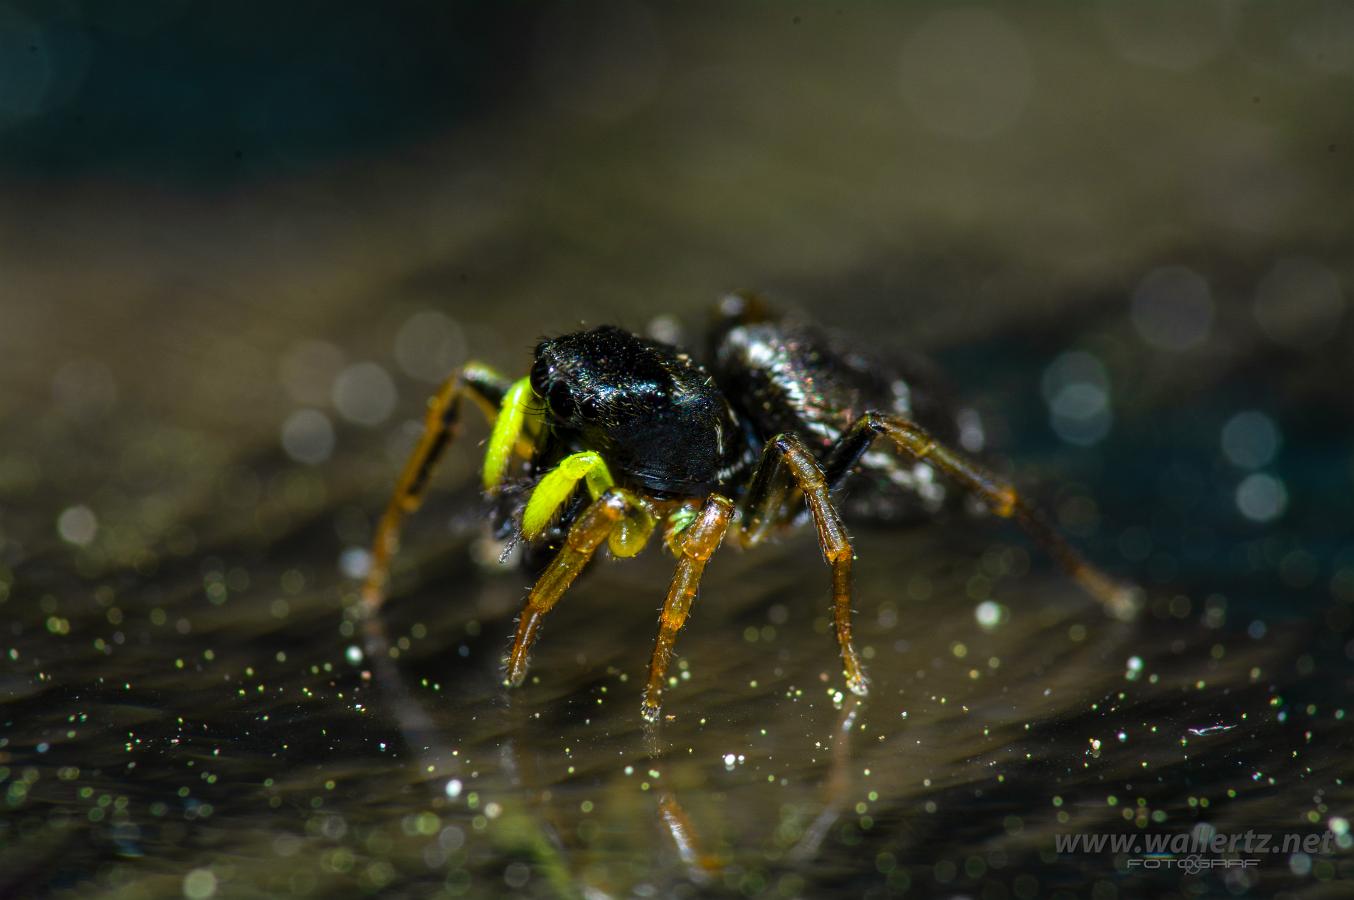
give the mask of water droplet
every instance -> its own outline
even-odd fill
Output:
[[[341,553],[339,561],[339,569],[345,577],[352,579],[359,579],[365,577],[370,567],[370,554],[367,549],[360,547],[348,547]]]
[[[1287,258],[1277,261],[1257,286],[1253,309],[1256,320],[1266,335],[1276,342],[1295,348],[1307,348],[1321,344],[1336,334],[1344,311],[1344,299],[1337,275],[1324,265],[1306,258]]]
[[[1049,408],[1050,425],[1062,440],[1080,446],[1090,446],[1102,440],[1109,432],[1112,422],[1110,406],[1110,380],[1104,366],[1096,356],[1082,351],[1070,351],[1057,356],[1044,371],[1041,381],[1041,391]]]
[[[1270,463],[1276,454],[1280,444],[1280,434],[1276,425],[1270,417],[1256,410],[1249,410],[1238,413],[1228,420],[1221,431],[1221,445],[1224,453],[1233,464],[1243,468],[1252,469],[1260,468]]]
[[[1252,473],[1237,486],[1235,501],[1240,512],[1247,518],[1257,522],[1268,522],[1280,516],[1285,510],[1288,498],[1286,489],[1282,481],[1270,475],[1262,473]]]
[[[182,885],[183,896],[189,900],[207,900],[216,894],[217,884],[217,878],[211,870],[204,868],[191,870],[184,878]]]
[[[1143,277],[1133,292],[1131,311],[1132,322],[1145,342],[1164,350],[1182,351],[1203,342],[1211,330],[1214,308],[1208,284],[1198,273],[1184,266],[1168,266],[1153,270]]]
[[[341,416],[351,422],[366,426],[375,426],[386,420],[394,410],[397,394],[393,380],[379,364],[369,362],[355,364],[344,369],[334,381],[332,397],[335,406]]]
[[[72,544],[83,547],[89,545],[97,534],[98,522],[93,512],[87,506],[77,505],[65,509],[59,516],[57,522],[57,530],[62,539]]]
[[[320,464],[329,458],[335,446],[335,434],[329,419],[321,412],[311,409],[302,409],[291,414],[283,424],[281,431],[281,442],[286,453],[295,461],[313,465]]]

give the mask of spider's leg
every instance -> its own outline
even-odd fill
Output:
[[[777,518],[785,492],[785,470],[801,493],[812,515],[823,553],[832,571],[834,621],[842,656],[847,685],[853,693],[862,696],[868,693],[868,684],[861,661],[852,641],[851,602],[851,573],[853,550],[840,516],[830,499],[828,482],[816,459],[799,438],[792,434],[780,434],[766,444],[743,501],[742,539],[750,545],[759,541]]]
[[[1015,519],[1024,529],[1058,564],[1111,614],[1121,619],[1132,619],[1139,605],[1139,591],[1135,586],[1119,583],[1087,561],[1050,522],[1043,512],[1022,498],[1014,487],[995,473],[938,441],[918,424],[900,416],[871,411],[866,413],[844,433],[827,457],[824,468],[829,483],[834,486],[844,479],[877,436],[884,435],[905,455],[929,463],[966,490],[979,496],[998,517]]]
[[[531,590],[518,622],[517,632],[508,658],[505,681],[511,686],[519,686],[526,677],[529,653],[538,634],[542,620],[586,565],[598,548],[636,504],[620,490],[612,489],[588,506],[570,528],[563,546]]]
[[[470,362],[446,380],[428,403],[423,435],[408,459],[377,528],[372,546],[370,563],[361,594],[366,611],[374,612],[382,605],[392,557],[398,546],[400,531],[404,518],[418,508],[422,501],[434,467],[455,435],[459,425],[461,398],[468,397],[480,407],[490,421],[494,420],[498,408],[510,386],[507,380],[483,365]]]
[[[735,504],[727,498],[715,493],[709,497],[695,520],[686,529],[677,541],[680,553],[672,582],[662,610],[659,632],[652,657],[647,685],[641,709],[643,717],[650,722],[656,722],[660,713],[662,691],[676,636],[683,625],[698,591],[700,580],[707,562],[720,545],[733,514]]]
[[[722,862],[716,855],[706,852],[702,845],[699,832],[673,792],[669,792],[659,796],[658,809],[659,816],[673,841],[690,877],[699,884],[704,885],[723,870]]]

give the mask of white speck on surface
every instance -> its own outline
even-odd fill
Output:
[[[1281,516],[1287,506],[1288,496],[1283,482],[1273,476],[1263,473],[1253,473],[1245,478],[1236,489],[1235,500],[1238,510],[1247,518],[1256,522],[1269,522]]]
[[[674,316],[665,314],[657,316],[650,320],[646,327],[646,335],[656,341],[673,345],[681,345],[683,341],[683,330],[679,319]]]
[[[1257,469],[1269,464],[1277,454],[1281,441],[1280,433],[1272,418],[1257,410],[1246,410],[1236,414],[1227,421],[1221,430],[1221,445],[1225,456],[1236,466],[1248,469]]]
[[[1002,617],[1001,608],[995,601],[985,600],[977,605],[975,609],[975,617],[979,625],[986,629],[993,629],[1000,624]]]
[[[79,546],[88,546],[95,538],[98,528],[97,518],[87,506],[77,505],[65,509],[57,518],[57,531],[61,538],[69,543]]]
[[[210,869],[199,868],[191,871],[184,877],[182,885],[183,896],[189,900],[207,900],[215,895],[217,887],[217,880],[215,875]]]
[[[959,442],[962,448],[971,453],[980,453],[986,445],[986,435],[982,419],[978,412],[971,408],[965,407],[958,410],[955,416],[956,422],[959,428]]]
[[[445,788],[446,795],[450,798],[455,799],[461,795],[463,788],[463,784],[460,779],[453,778],[448,781]]]
[[[292,413],[281,426],[281,441],[285,452],[295,461],[311,465],[318,465],[329,459],[335,446],[335,433],[329,419],[324,413],[311,409],[303,409]]]
[[[332,394],[334,406],[343,418],[356,424],[371,427],[383,423],[393,412],[397,398],[394,382],[384,368],[374,362],[362,362],[347,367],[335,378]]]
[[[1256,288],[1253,313],[1262,331],[1274,342],[1300,349],[1313,347],[1327,341],[1337,333],[1344,313],[1345,301],[1338,276],[1321,263],[1305,258],[1287,258],[1277,261]]]
[[[1049,409],[1050,426],[1061,440],[1079,446],[1091,446],[1099,442],[1109,433],[1113,420],[1110,404],[1110,379],[1102,362],[1095,355],[1082,351],[1068,351],[1055,358],[1044,371],[1041,381],[1041,391]]]
[[[1205,341],[1211,330],[1215,307],[1207,281],[1195,271],[1183,266],[1167,266],[1153,270],[1143,277],[1133,292],[1130,317],[1141,337],[1149,344],[1160,349],[1175,351],[1186,350]]]
[[[345,577],[353,579],[358,579],[363,577],[368,573],[370,565],[370,554],[367,549],[360,547],[349,547],[340,554],[339,565],[340,570]]]
[[[504,871],[503,880],[508,887],[518,891],[527,885],[531,877],[531,867],[525,863],[517,861],[509,864]]]

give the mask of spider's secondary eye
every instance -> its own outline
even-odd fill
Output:
[[[573,397],[567,385],[562,382],[556,382],[550,389],[548,398],[551,409],[558,416],[562,418],[568,418],[573,415],[575,408]]]
[[[548,379],[548,367],[544,360],[537,360],[532,367],[528,377],[533,390],[540,396],[544,396],[546,392],[546,386]]]

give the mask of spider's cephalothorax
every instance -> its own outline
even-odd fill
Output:
[[[854,505],[891,519],[934,511],[945,498],[944,482],[981,499],[997,515],[1016,519],[1086,589],[1116,615],[1130,616],[1137,604],[1135,589],[1116,583],[1086,562],[1011,485],[951,446],[960,439],[962,416],[951,413],[913,366],[899,367],[805,321],[772,316],[756,297],[740,294],[724,299],[711,338],[711,370],[685,352],[609,326],[541,341],[528,377],[512,382],[472,363],[451,377],[429,403],[425,432],[408,463],[377,531],[363,597],[368,611],[379,609],[403,518],[421,503],[432,468],[456,429],[462,397],[473,399],[493,422],[483,466],[483,485],[520,538],[553,554],[528,595],[507,664],[506,682],[520,685],[542,620],[603,543],[619,558],[639,553],[659,527],[678,565],[663,608],[642,707],[645,718],[655,721],[676,634],[685,622],[707,561],[730,531],[746,547],[804,519],[798,511],[806,507],[830,569],[834,619],[848,688],[866,694],[868,682],[851,637],[851,544],[834,501],[833,490],[849,485]]]
[[[611,326],[542,341],[537,347],[529,381],[534,394],[545,399],[550,430],[570,449],[597,451],[620,481],[657,495],[704,496],[719,488],[744,461],[746,445],[729,404],[708,371],[687,354]]]

